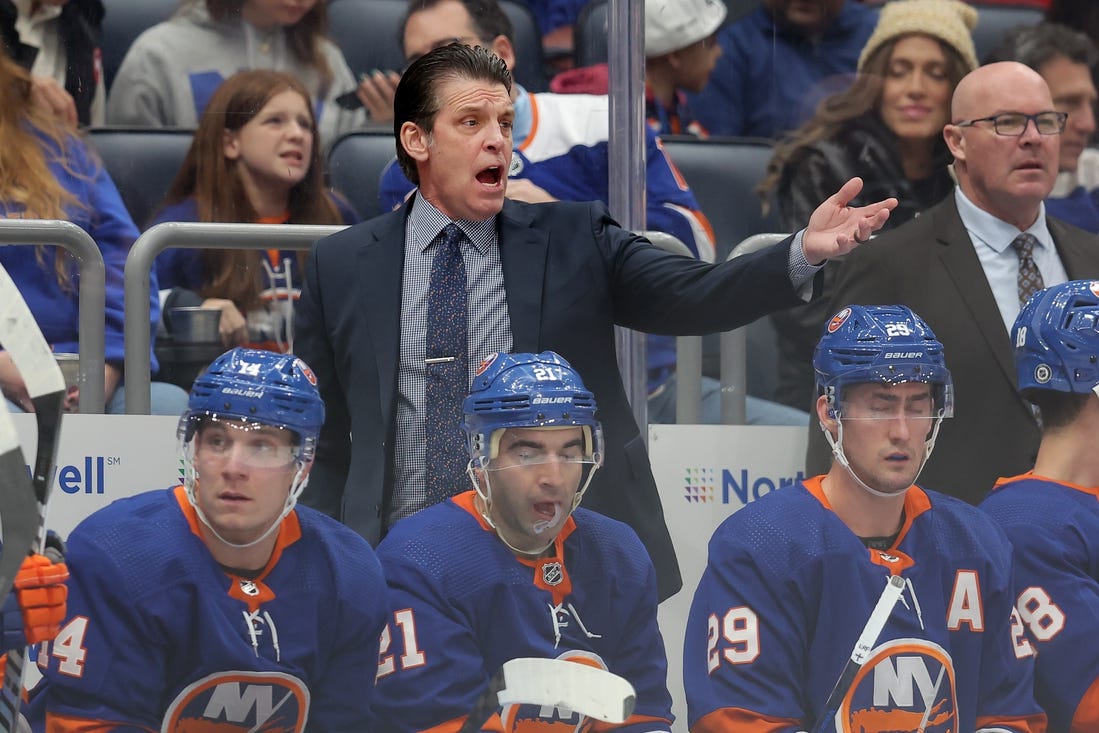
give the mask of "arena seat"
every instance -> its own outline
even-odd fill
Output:
[[[180,5],[179,0],[103,0],[105,12],[103,19],[101,49],[105,85],[108,90],[132,42],[146,29],[169,18]]]
[[[735,244],[753,234],[778,229],[774,206],[766,217],[754,189],[763,178],[772,153],[772,141],[759,138],[714,138],[703,140],[693,136],[663,136],[662,146],[691,188],[703,211],[715,229],[717,262],[725,259]]]
[[[407,6],[406,0],[333,0],[329,5],[329,35],[341,50],[355,77],[376,69],[402,71],[406,64],[399,35],[401,22]],[[533,13],[526,5],[510,0],[501,0],[500,5],[512,22],[516,53],[515,74],[516,80],[531,92],[547,91],[548,86],[539,30]]]
[[[1036,24],[1043,20],[1043,12],[1037,8],[1005,5],[983,4],[978,1],[971,3],[978,11],[978,22],[972,33],[978,59],[983,60],[987,54],[995,48],[1005,33],[1019,26]]]
[[[607,62],[609,33],[607,0],[591,0],[580,12],[574,30],[574,55],[576,67],[584,67]]]
[[[344,196],[364,220],[382,213],[379,201],[380,176],[388,163],[395,158],[395,142],[392,133],[379,131],[353,132],[342,137],[332,146],[327,158],[327,168],[330,185]]]
[[[193,131],[188,129],[152,128],[137,129],[104,127],[88,129],[88,142],[98,154],[118,189],[126,206],[139,230],[147,228],[183,162],[192,140]]]

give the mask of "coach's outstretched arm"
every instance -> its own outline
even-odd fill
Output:
[[[838,192],[821,203],[812,214],[802,239],[803,251],[807,261],[813,265],[818,265],[829,259],[845,254],[864,242],[888,220],[891,211],[899,204],[896,198],[889,198],[879,202],[860,207],[848,207],[848,203],[859,194],[863,186],[862,178],[854,177],[842,186]]]

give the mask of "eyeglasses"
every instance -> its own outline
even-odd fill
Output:
[[[1063,112],[1048,111],[1035,114],[1027,114],[1010,112],[992,116],[954,123],[958,127],[965,127],[972,126],[978,122],[991,121],[994,127],[995,133],[1002,136],[1020,136],[1024,134],[1030,121],[1033,121],[1037,132],[1042,135],[1052,135],[1061,134],[1064,130],[1068,114]]]

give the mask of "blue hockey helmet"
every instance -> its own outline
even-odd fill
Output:
[[[188,406],[179,423],[178,434],[185,444],[191,440],[200,422],[206,418],[239,420],[245,423],[282,428],[296,433],[300,460],[307,462],[312,459],[325,414],[324,405],[316,385],[316,377],[304,361],[292,355],[238,347],[222,354],[195,380],[190,393]]]
[[[909,382],[927,383],[938,387],[934,394],[937,412],[940,417],[950,417],[953,412],[953,382],[944,360],[943,347],[929,326],[908,306],[869,306],[851,305],[842,309],[829,320],[814,353],[813,362],[818,393],[827,396],[832,417],[840,417],[844,386],[866,383],[897,384]]]
[[[463,427],[467,435],[471,459],[482,464],[498,456],[500,432],[508,428],[529,428],[578,426],[584,428],[586,456],[598,465],[602,459],[602,438],[600,425],[595,416],[597,407],[593,394],[586,389],[579,375],[564,358],[551,351],[540,353],[493,354],[483,361],[474,377],[470,395],[465,399]]]
[[[1089,393],[1099,384],[1099,281],[1078,280],[1055,285],[1035,293],[1021,311],[1012,328],[1019,389],[1038,389],[1062,392]]]

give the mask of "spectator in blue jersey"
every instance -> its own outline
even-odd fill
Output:
[[[450,42],[427,52],[405,70],[395,96],[397,152],[404,173],[419,182],[414,194],[399,208],[317,242],[311,251],[296,315],[296,352],[312,365],[329,409],[307,502],[339,517],[374,542],[396,521],[455,494],[464,483],[465,456],[458,441],[461,403],[480,360],[494,352],[555,350],[578,367],[601,402],[607,441],[605,465],[593,483],[588,505],[633,526],[651,554],[663,598],[679,589],[679,572],[640,430],[629,407],[615,355],[614,325],[677,336],[730,330],[770,312],[811,298],[814,279],[827,260],[851,252],[887,220],[895,198],[857,208],[846,206],[862,185],[854,178],[819,206],[803,231],[753,255],[713,264],[659,250],[645,239],[618,226],[599,202],[549,202],[533,204],[509,199],[515,113],[511,76],[503,60],[481,47]]]
[[[236,73],[219,86],[202,116],[186,158],[153,222],[228,222],[282,224],[354,224],[359,219],[343,199],[325,189],[321,158],[321,144],[309,92],[297,77],[281,71],[253,70]],[[208,250],[173,248],[158,255],[155,265],[167,314],[178,305],[221,309],[219,332],[226,347],[242,345],[285,352],[293,350],[293,303],[299,295],[305,253],[282,250]],[[170,317],[165,319],[169,332],[173,328]]]
[[[55,642],[40,651],[38,664],[45,677],[32,693],[28,717],[37,730],[189,730],[374,731],[371,709],[380,635],[390,611],[379,562],[364,539],[331,519],[295,503],[306,485],[325,412],[311,369],[295,356],[238,348],[223,354],[196,380],[178,427],[182,463],[183,485],[118,500],[83,520],[69,536],[67,559],[71,575],[67,619]]]
[[[1000,731],[1004,733],[1044,733],[1047,719],[1033,699],[1033,648],[1023,632],[1014,605],[1012,547],[1001,529],[973,506],[914,484],[934,446],[941,422],[953,414],[953,385],[941,344],[923,320],[906,306],[850,306],[836,313],[821,336],[814,358],[818,390],[816,415],[834,454],[829,471],[746,504],[721,524],[710,540],[707,564],[688,615],[684,653],[684,680],[691,733],[726,731]]]
[[[0,50],[0,175],[0,217],[67,220],[83,229],[99,248],[105,267],[105,344],[104,389],[106,413],[125,413],[123,381],[124,344],[123,329],[124,302],[123,273],[127,254],[138,233],[111,178],[69,126],[33,102],[33,79]],[[79,293],[77,263],[62,247],[40,245],[0,247],[0,262],[19,288],[47,341],[58,354],[79,352]],[[0,351],[0,388],[12,410],[34,411],[26,386],[7,352]],[[186,393],[174,385],[153,381],[151,388],[151,407],[154,414],[179,415],[186,403]],[[152,284],[150,332],[155,328],[160,314],[154,274]],[[80,403],[78,387],[69,392],[65,408],[74,412]],[[151,354],[152,369],[157,370],[156,356]]]
[[[1036,654],[1035,696],[1049,717],[1051,732],[1078,732],[1099,730],[1099,647],[1093,633],[1099,617],[1099,457],[1093,447],[1095,426],[1099,424],[1099,330],[1099,282],[1082,280],[1063,283],[1036,293],[1019,314],[1012,331],[1016,372],[1022,394],[1039,410],[1043,433],[1033,469],[1023,475],[1001,479],[980,506],[1004,529],[1014,546],[1016,566],[1014,589],[1018,612]]]
[[[830,93],[842,90],[852,82],[859,56],[877,21],[877,10],[854,0],[763,0],[762,5],[747,16],[726,26],[718,35],[722,53],[708,84],[701,94],[691,95],[690,102],[701,124],[713,134],[778,138],[802,125],[812,114],[818,102]]]
[[[533,203],[563,200],[609,202],[608,99],[605,95],[529,93],[516,83],[511,93],[516,112],[512,130],[513,156],[508,176],[507,196],[511,199]],[[439,45],[457,38],[489,48],[511,68],[515,62],[511,22],[495,0],[411,0],[402,35],[405,53],[410,62]],[[716,258],[712,229],[678,170],[659,146],[655,131],[646,131],[646,229],[669,233],[684,243],[695,257],[710,263]],[[647,339],[651,422],[675,422],[676,387],[674,338],[652,335]],[[758,424],[807,425],[808,416],[800,410],[748,397],[748,422]],[[383,172],[380,195],[383,210],[399,207],[414,187],[395,161]],[[703,422],[720,423],[720,384],[715,380],[708,380]],[[706,22],[711,24],[718,11],[709,5]]]
[[[481,364],[463,410],[472,488],[396,524],[378,548],[395,612],[382,638],[376,704],[381,730],[402,733],[458,728],[503,662],[519,657],[566,659],[608,670],[630,681],[638,697],[632,716],[620,726],[600,725],[600,729],[669,733],[672,719],[666,681],[667,662],[657,622],[657,595],[654,568],[635,532],[626,525],[578,506],[603,458],[604,447],[596,400],[569,362],[550,351],[540,353],[492,354]],[[587,730],[584,718],[571,710],[514,704],[484,727],[509,733],[548,733]]]
[[[1096,104],[1099,99],[1093,79],[1099,62],[1099,53],[1094,42],[1086,34],[1061,24],[1046,22],[1031,26],[1021,26],[1009,32],[984,62],[1015,61],[1025,64],[1039,73],[1049,86],[1055,110],[1069,114],[1061,137],[1059,173],[1053,189],[1045,203],[1047,213],[1093,233],[1099,233],[1099,151],[1089,145],[1096,130]]]

